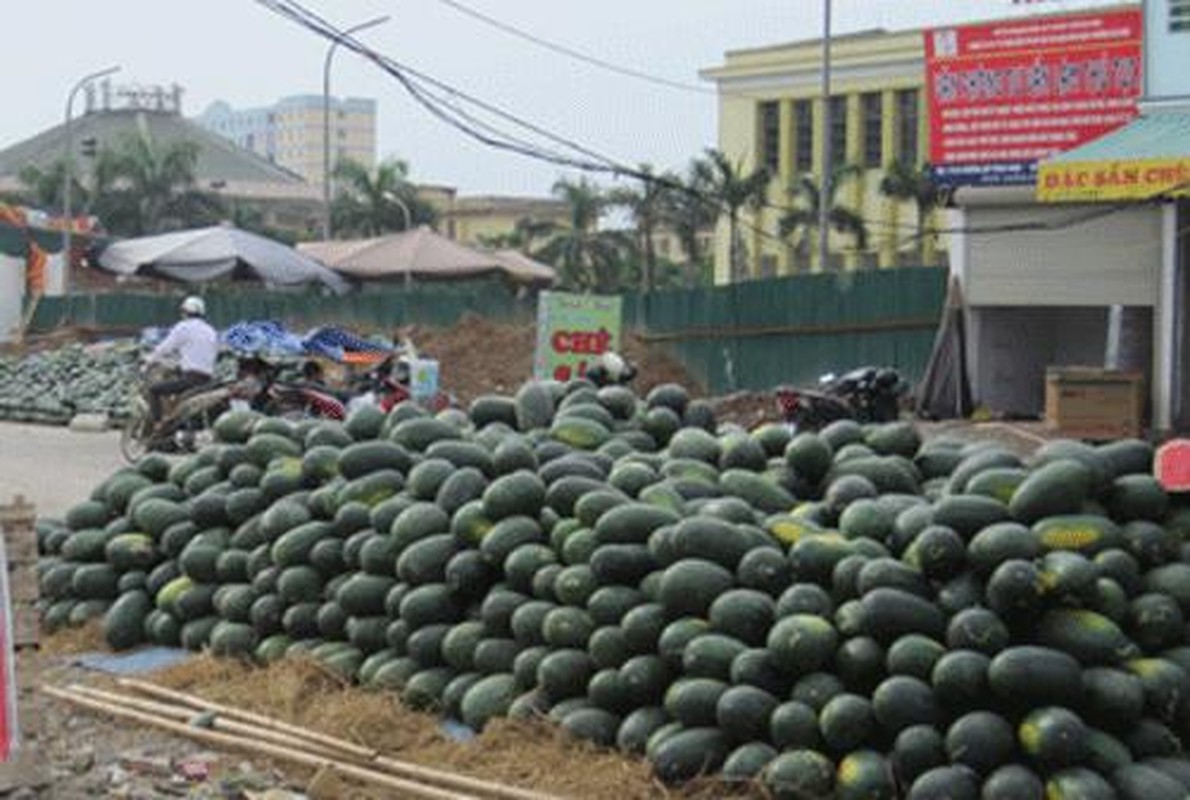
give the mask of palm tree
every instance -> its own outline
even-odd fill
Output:
[[[200,146],[195,142],[186,140],[159,144],[146,128],[136,134],[126,136],[115,150],[104,148],[98,155],[92,178],[93,186],[85,207],[102,218],[110,231],[116,235],[138,236],[217,222],[223,212],[221,200],[213,194],[197,188],[195,174]]]
[[[409,168],[407,163],[398,159],[383,161],[372,174],[359,162],[348,159],[339,162],[335,170],[335,177],[339,182],[340,188],[332,205],[332,214],[337,232],[343,235],[373,237],[405,229],[405,216],[402,204],[408,209],[411,225],[434,224],[438,215],[434,208],[417,196],[416,187],[408,180]]]
[[[634,219],[637,251],[641,254],[643,262],[642,279],[644,292],[650,292],[655,288],[657,279],[657,257],[655,243],[655,235],[664,223],[664,215],[667,195],[680,179],[670,173],[655,178],[650,164],[639,167],[642,175],[640,189],[620,188],[611,192],[610,201],[612,205],[626,209]]]
[[[562,179],[554,184],[553,194],[567,203],[569,210],[568,226],[556,228],[544,246],[534,256],[558,268],[563,285],[568,288],[582,291],[613,292],[619,290],[627,256],[632,252],[632,239],[622,231],[599,230],[599,222],[610,201],[598,187],[584,178],[577,182]]]
[[[788,193],[795,201],[795,205],[782,216],[778,224],[780,235],[787,239],[798,234],[794,245],[804,256],[811,241],[820,228],[821,216],[821,188],[812,175],[804,174],[795,179]],[[861,216],[852,209],[836,204],[836,195],[840,185],[848,179],[862,175],[862,169],[855,165],[843,164],[833,168],[827,209],[829,225],[835,231],[852,237],[858,250],[866,249],[868,234],[866,224]]]
[[[64,160],[57,160],[44,169],[30,163],[22,168],[18,176],[23,188],[17,195],[23,200],[36,208],[60,210],[63,205],[62,190],[65,178],[66,169]],[[83,188],[76,178],[72,192],[82,192]]]
[[[711,194],[706,170],[700,169],[696,160],[691,165],[685,180],[676,180],[672,189],[663,195],[661,214],[664,224],[674,232],[686,256],[687,281],[693,285],[703,284],[702,273],[709,262],[708,254],[704,252],[703,238],[707,231],[713,228],[721,213],[721,208]]]
[[[553,232],[558,226],[551,220],[538,220],[530,216],[525,216],[517,220],[512,231],[491,235],[479,235],[479,241],[483,246],[495,249],[515,249],[526,255],[530,255],[535,250],[535,242]]]
[[[732,280],[742,278],[746,271],[746,249],[739,232],[741,212],[745,209],[758,210],[766,203],[768,186],[771,177],[767,168],[759,167],[745,174],[742,163],[733,164],[724,153],[710,147],[706,152],[706,158],[695,162],[694,169],[698,174],[698,180],[721,205],[722,211],[727,215],[729,228],[730,266]]]
[[[925,266],[927,259],[927,245],[926,228],[932,211],[945,204],[947,197],[946,190],[933,182],[931,172],[928,165],[914,168],[895,160],[889,167],[880,183],[880,192],[886,196],[898,200],[908,200],[914,202],[917,212],[917,239],[921,263]]]

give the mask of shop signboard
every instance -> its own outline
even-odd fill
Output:
[[[1147,200],[1159,195],[1184,196],[1190,193],[1190,156],[1182,158],[1144,159],[1115,161],[1047,162],[1040,166],[1037,188],[1037,197],[1040,202],[1092,202],[1136,200]]]
[[[622,301],[620,297],[542,291],[538,300],[537,337],[534,370],[535,378],[565,381],[582,376],[598,356],[605,352],[618,350],[620,345]]]
[[[925,34],[926,73],[930,134],[929,160],[937,182],[946,186],[1030,184],[1036,180],[1037,162],[1086,143],[1134,119],[1143,86],[1142,32],[1143,18],[1139,8],[1103,12],[1014,19],[994,23],[927,30]]]

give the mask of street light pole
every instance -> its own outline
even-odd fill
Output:
[[[73,223],[72,214],[72,190],[74,174],[73,165],[74,161],[72,121],[72,107],[74,98],[80,90],[90,83],[119,71],[120,66],[115,66],[88,74],[76,82],[69,92],[65,108],[64,132],[65,136],[63,201],[63,224],[62,238],[64,266],[64,284],[69,287],[71,263],[71,239]]]
[[[326,51],[323,72],[323,211],[323,239],[331,240],[332,232],[331,207],[332,196],[331,177],[330,104],[331,96],[330,77],[333,57],[342,39],[334,39]],[[381,16],[356,25],[345,30],[342,35],[348,36],[357,32],[382,24],[391,18],[388,16]]]
[[[404,232],[410,232],[412,229],[412,221],[411,212],[408,204],[392,191],[388,191],[384,193],[384,198],[392,202],[398,206],[402,212],[404,223]],[[411,271],[407,268],[405,275],[405,286],[407,290],[410,287],[412,282]]]
[[[832,190],[832,150],[831,75],[831,22],[832,0],[823,0],[824,24],[822,45],[821,88],[823,108],[821,176],[819,190],[819,249],[820,269],[824,272],[829,268],[829,241],[830,201]]]

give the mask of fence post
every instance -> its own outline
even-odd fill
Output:
[[[42,715],[29,713],[36,685],[39,638],[37,562],[38,557],[35,507],[18,494],[10,505],[0,506],[0,528],[3,550],[0,562],[8,572],[3,577],[6,584],[8,608],[3,610],[12,621],[12,647],[0,657],[13,659],[3,672],[7,684],[0,713],[6,714],[6,729],[13,747],[6,762],[0,763],[0,793],[45,785],[49,779],[35,748],[38,737],[36,728]],[[10,696],[16,707],[9,710]]]

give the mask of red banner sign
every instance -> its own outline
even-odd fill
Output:
[[[929,100],[930,160],[942,181],[952,183],[1020,183],[1033,181],[1036,162],[1094,139],[1135,118],[1143,84],[1142,36],[1143,18],[1139,8],[1121,11],[1011,20],[990,24],[930,30],[925,33],[927,95]]]

